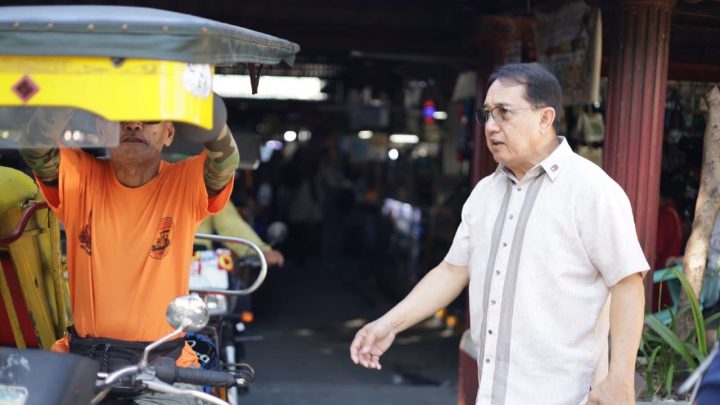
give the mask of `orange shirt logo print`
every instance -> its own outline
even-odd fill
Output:
[[[92,256],[91,239],[91,229],[92,215],[92,211],[90,211],[87,224],[82,227],[79,236],[80,247],[90,256]]]
[[[150,257],[157,260],[161,259],[167,255],[169,246],[171,245],[173,235],[174,225],[173,219],[170,217],[164,217],[160,220],[151,249]]]

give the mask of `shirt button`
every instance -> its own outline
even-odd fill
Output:
[[[486,363],[489,363],[490,361],[489,357],[488,359],[487,357],[485,360]]]
[[[493,332],[492,331],[492,330],[488,330],[488,332],[491,336]]]
[[[518,186],[517,191],[522,191],[522,189],[523,188],[519,187]]]
[[[495,300],[491,300],[491,305],[495,305],[496,303],[496,301]]]
[[[511,214],[510,216],[509,214],[509,218],[511,221],[514,217],[515,216]]]
[[[507,247],[507,243],[503,242],[503,247]]]
[[[500,274],[500,270],[496,270],[496,274],[499,275]]]

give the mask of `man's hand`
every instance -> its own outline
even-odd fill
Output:
[[[76,110],[71,108],[39,108],[33,115],[28,124],[27,133],[20,141],[23,147],[19,152],[38,179],[48,186],[57,187],[59,174],[60,154],[56,147],[56,141],[62,134]]]
[[[267,263],[270,266],[274,266],[276,265],[282,267],[284,264],[284,257],[281,252],[280,252],[276,250],[271,250],[263,252],[265,256]]]
[[[23,141],[29,141],[28,145],[36,144],[41,147],[56,147],[56,140],[60,138],[64,130],[68,125],[77,110],[72,108],[40,108],[34,112],[28,123],[27,132],[27,139]]]
[[[469,272],[467,267],[454,265],[443,261],[424,276],[407,296],[399,303],[384,315],[375,321],[368,324],[358,331],[350,347],[350,355],[353,362],[368,368],[381,369],[379,359],[390,346],[394,340],[396,334],[425,319],[451,303],[463,290],[469,283]]]
[[[204,179],[207,191],[209,196],[214,196],[218,194],[222,191],[232,178],[238,166],[240,159],[238,148],[228,126],[223,124],[223,128],[218,138],[204,144],[204,146],[207,151],[207,157],[204,167]]]
[[[368,324],[358,331],[350,347],[350,355],[353,362],[368,368],[380,370],[381,366],[379,359],[391,345],[396,335],[390,323],[381,318]]]
[[[608,374],[608,377],[595,387],[592,387],[588,400],[587,405],[635,405],[635,394],[633,377],[631,375],[630,379],[616,377]]]

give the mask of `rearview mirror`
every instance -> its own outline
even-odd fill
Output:
[[[201,330],[208,322],[209,318],[207,306],[201,297],[194,295],[186,295],[175,298],[169,305],[166,313],[166,317],[170,325],[176,329],[184,325],[187,331],[195,332]]]

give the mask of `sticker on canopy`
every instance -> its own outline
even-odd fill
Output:
[[[28,395],[28,389],[22,386],[18,386],[6,385],[0,384],[0,404],[9,405],[25,405]]]
[[[27,103],[39,90],[39,86],[27,75],[24,75],[12,88],[13,91],[23,103]]]
[[[183,73],[183,83],[188,91],[193,95],[197,97],[206,98],[211,94],[212,88],[212,71],[210,65],[206,64],[187,64],[184,72]]]

